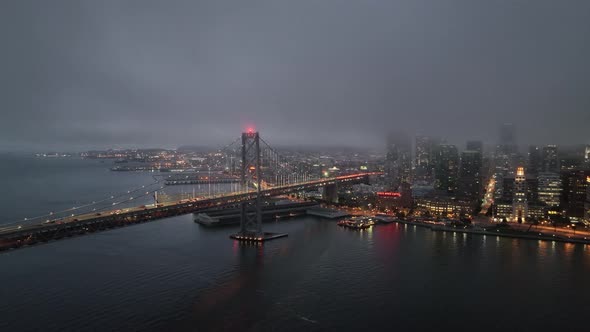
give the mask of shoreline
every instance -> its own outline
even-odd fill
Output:
[[[427,228],[433,231],[442,232],[454,232],[471,234],[503,237],[516,238],[530,240],[550,241],[568,243],[590,245],[590,239],[586,240],[579,238],[565,238],[561,236],[539,234],[537,231],[537,235],[530,233],[526,233],[519,231],[512,233],[502,232],[499,230],[495,232],[483,229],[461,228],[438,225],[406,221],[400,220],[396,220],[395,223],[410,225]]]

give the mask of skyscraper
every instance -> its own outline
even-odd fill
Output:
[[[590,184],[587,180],[590,175],[590,170],[574,170],[570,171],[565,171],[561,173],[562,183],[563,186],[561,206],[565,209],[568,217],[572,220],[581,220],[584,216],[584,210],[587,193],[587,188]]]
[[[584,221],[587,225],[590,224],[590,175],[586,177],[586,200],[585,204]]]
[[[429,165],[431,157],[432,141],[430,137],[426,136],[416,136],[415,141],[416,139],[415,154],[415,162],[416,166]]]
[[[550,172],[559,173],[560,169],[560,165],[558,155],[558,150],[556,145],[548,145],[543,147],[542,154],[542,168],[544,172]]]
[[[559,206],[561,197],[562,187],[562,183],[559,174],[551,172],[540,172],[538,175],[538,200],[542,202],[549,207],[555,207]]]
[[[539,147],[535,145],[531,145],[528,150],[527,173],[533,175],[537,175],[542,169],[541,151]]]
[[[431,137],[425,136],[416,136],[415,141],[415,180],[426,182],[432,182],[432,171],[433,167],[432,163],[433,157],[433,141]]]
[[[466,198],[470,200],[476,200],[479,198],[481,191],[481,186],[482,178],[481,180],[482,157],[480,151],[472,150],[468,150],[461,153],[459,176],[458,183],[458,190],[457,192],[458,196]]]
[[[515,128],[512,123],[504,123],[500,129],[500,144],[502,152],[508,155],[511,154],[516,153],[517,149],[516,141]]]
[[[516,142],[515,131],[514,125],[510,123],[504,123],[500,129],[500,138],[495,153],[495,165],[497,178],[508,175],[512,176],[518,162],[517,154],[518,150]]]
[[[402,183],[411,183],[411,141],[407,136],[399,133],[393,134],[388,135],[387,142],[387,149],[385,170],[387,185],[391,190],[399,190]]]
[[[528,210],[526,178],[524,168],[523,166],[517,168],[514,184],[513,210],[512,215],[512,220],[520,223],[525,222],[528,214]]]
[[[437,145],[435,158],[436,162],[435,169],[435,189],[444,190],[450,193],[454,193],[457,188],[457,184],[459,161],[458,151],[455,145],[445,144]]]
[[[467,141],[466,146],[466,150],[471,151],[476,151],[480,153],[480,155],[483,155],[483,143],[480,141]]]

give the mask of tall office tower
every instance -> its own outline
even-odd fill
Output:
[[[542,171],[542,166],[541,151],[539,147],[534,145],[530,145],[532,146],[529,146],[528,154],[527,169],[527,173],[535,176],[539,173],[538,172]]]
[[[416,181],[431,182],[432,180],[433,167],[432,163],[433,145],[433,141],[431,137],[425,136],[416,136],[415,141],[415,172],[414,176]]]
[[[390,134],[387,139],[387,150],[385,171],[387,184],[390,190],[399,190],[401,183],[411,183],[411,141],[406,135],[400,134]]]
[[[444,190],[450,193],[454,193],[457,188],[457,184],[459,161],[458,151],[455,145],[443,144],[437,146],[435,158],[436,162],[434,171],[435,177],[435,189]]]
[[[586,177],[586,198],[584,216],[584,221],[586,225],[590,224],[590,175]]]
[[[562,183],[563,189],[561,197],[562,197],[561,206],[566,212],[567,217],[574,221],[580,221],[584,216],[584,207],[586,199],[588,187],[590,184],[587,180],[590,175],[590,170],[573,170],[569,171],[565,171],[561,173]]]
[[[517,152],[517,146],[516,141],[515,128],[512,123],[504,123],[500,129],[500,142],[501,150],[506,154],[512,154]]]
[[[472,151],[476,151],[479,152],[483,157],[483,143],[480,141],[467,141],[466,146],[466,150]]]
[[[558,155],[558,150],[556,145],[548,145],[543,147],[542,154],[542,168],[544,172],[550,172],[559,173],[560,169],[560,165]]]
[[[584,162],[587,164],[585,165],[590,165],[590,144],[588,144],[587,146],[586,144],[584,155]]]
[[[458,183],[458,190],[457,192],[458,196],[466,198],[474,201],[479,199],[481,194],[482,184],[481,172],[482,166],[482,156],[480,151],[472,150],[468,150],[461,153],[459,176]]]
[[[518,149],[516,144],[515,131],[514,125],[510,123],[504,123],[500,129],[500,137],[498,145],[496,146],[495,157],[495,167],[497,176],[512,176],[517,164],[518,166],[517,155]]]
[[[500,199],[509,202],[507,201],[512,202],[514,195],[515,178],[513,177],[506,177],[502,179],[502,191],[501,196],[497,199]]]
[[[560,205],[562,188],[562,183],[559,174],[551,172],[540,172],[538,175],[538,200],[542,202],[549,207],[556,207]]]
[[[515,177],[504,177],[501,183],[497,183],[501,186],[501,194],[497,195],[497,199],[507,201],[512,201],[514,197],[515,189]],[[527,176],[525,180],[526,184],[526,195],[528,203],[533,203],[538,202],[539,193],[538,192],[538,179],[535,177],[529,177]]]
[[[526,183],[526,178],[524,168],[523,166],[517,168],[514,183],[513,209],[512,214],[512,220],[516,222],[525,222],[528,214],[527,188]]]

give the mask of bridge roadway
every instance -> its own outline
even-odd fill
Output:
[[[257,191],[237,192],[227,193],[206,198],[181,200],[181,201],[142,206],[121,210],[88,213],[37,224],[4,227],[0,229],[0,251],[57,239],[118,227],[205,210],[209,208],[227,206],[253,200],[257,197]],[[350,184],[367,182],[369,176],[382,174],[377,172],[367,172],[298,183],[268,188],[261,190],[262,197],[277,196],[322,187],[339,183]]]

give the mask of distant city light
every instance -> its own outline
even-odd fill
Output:
[[[401,197],[401,193],[399,192],[377,192],[377,196],[382,197]]]

